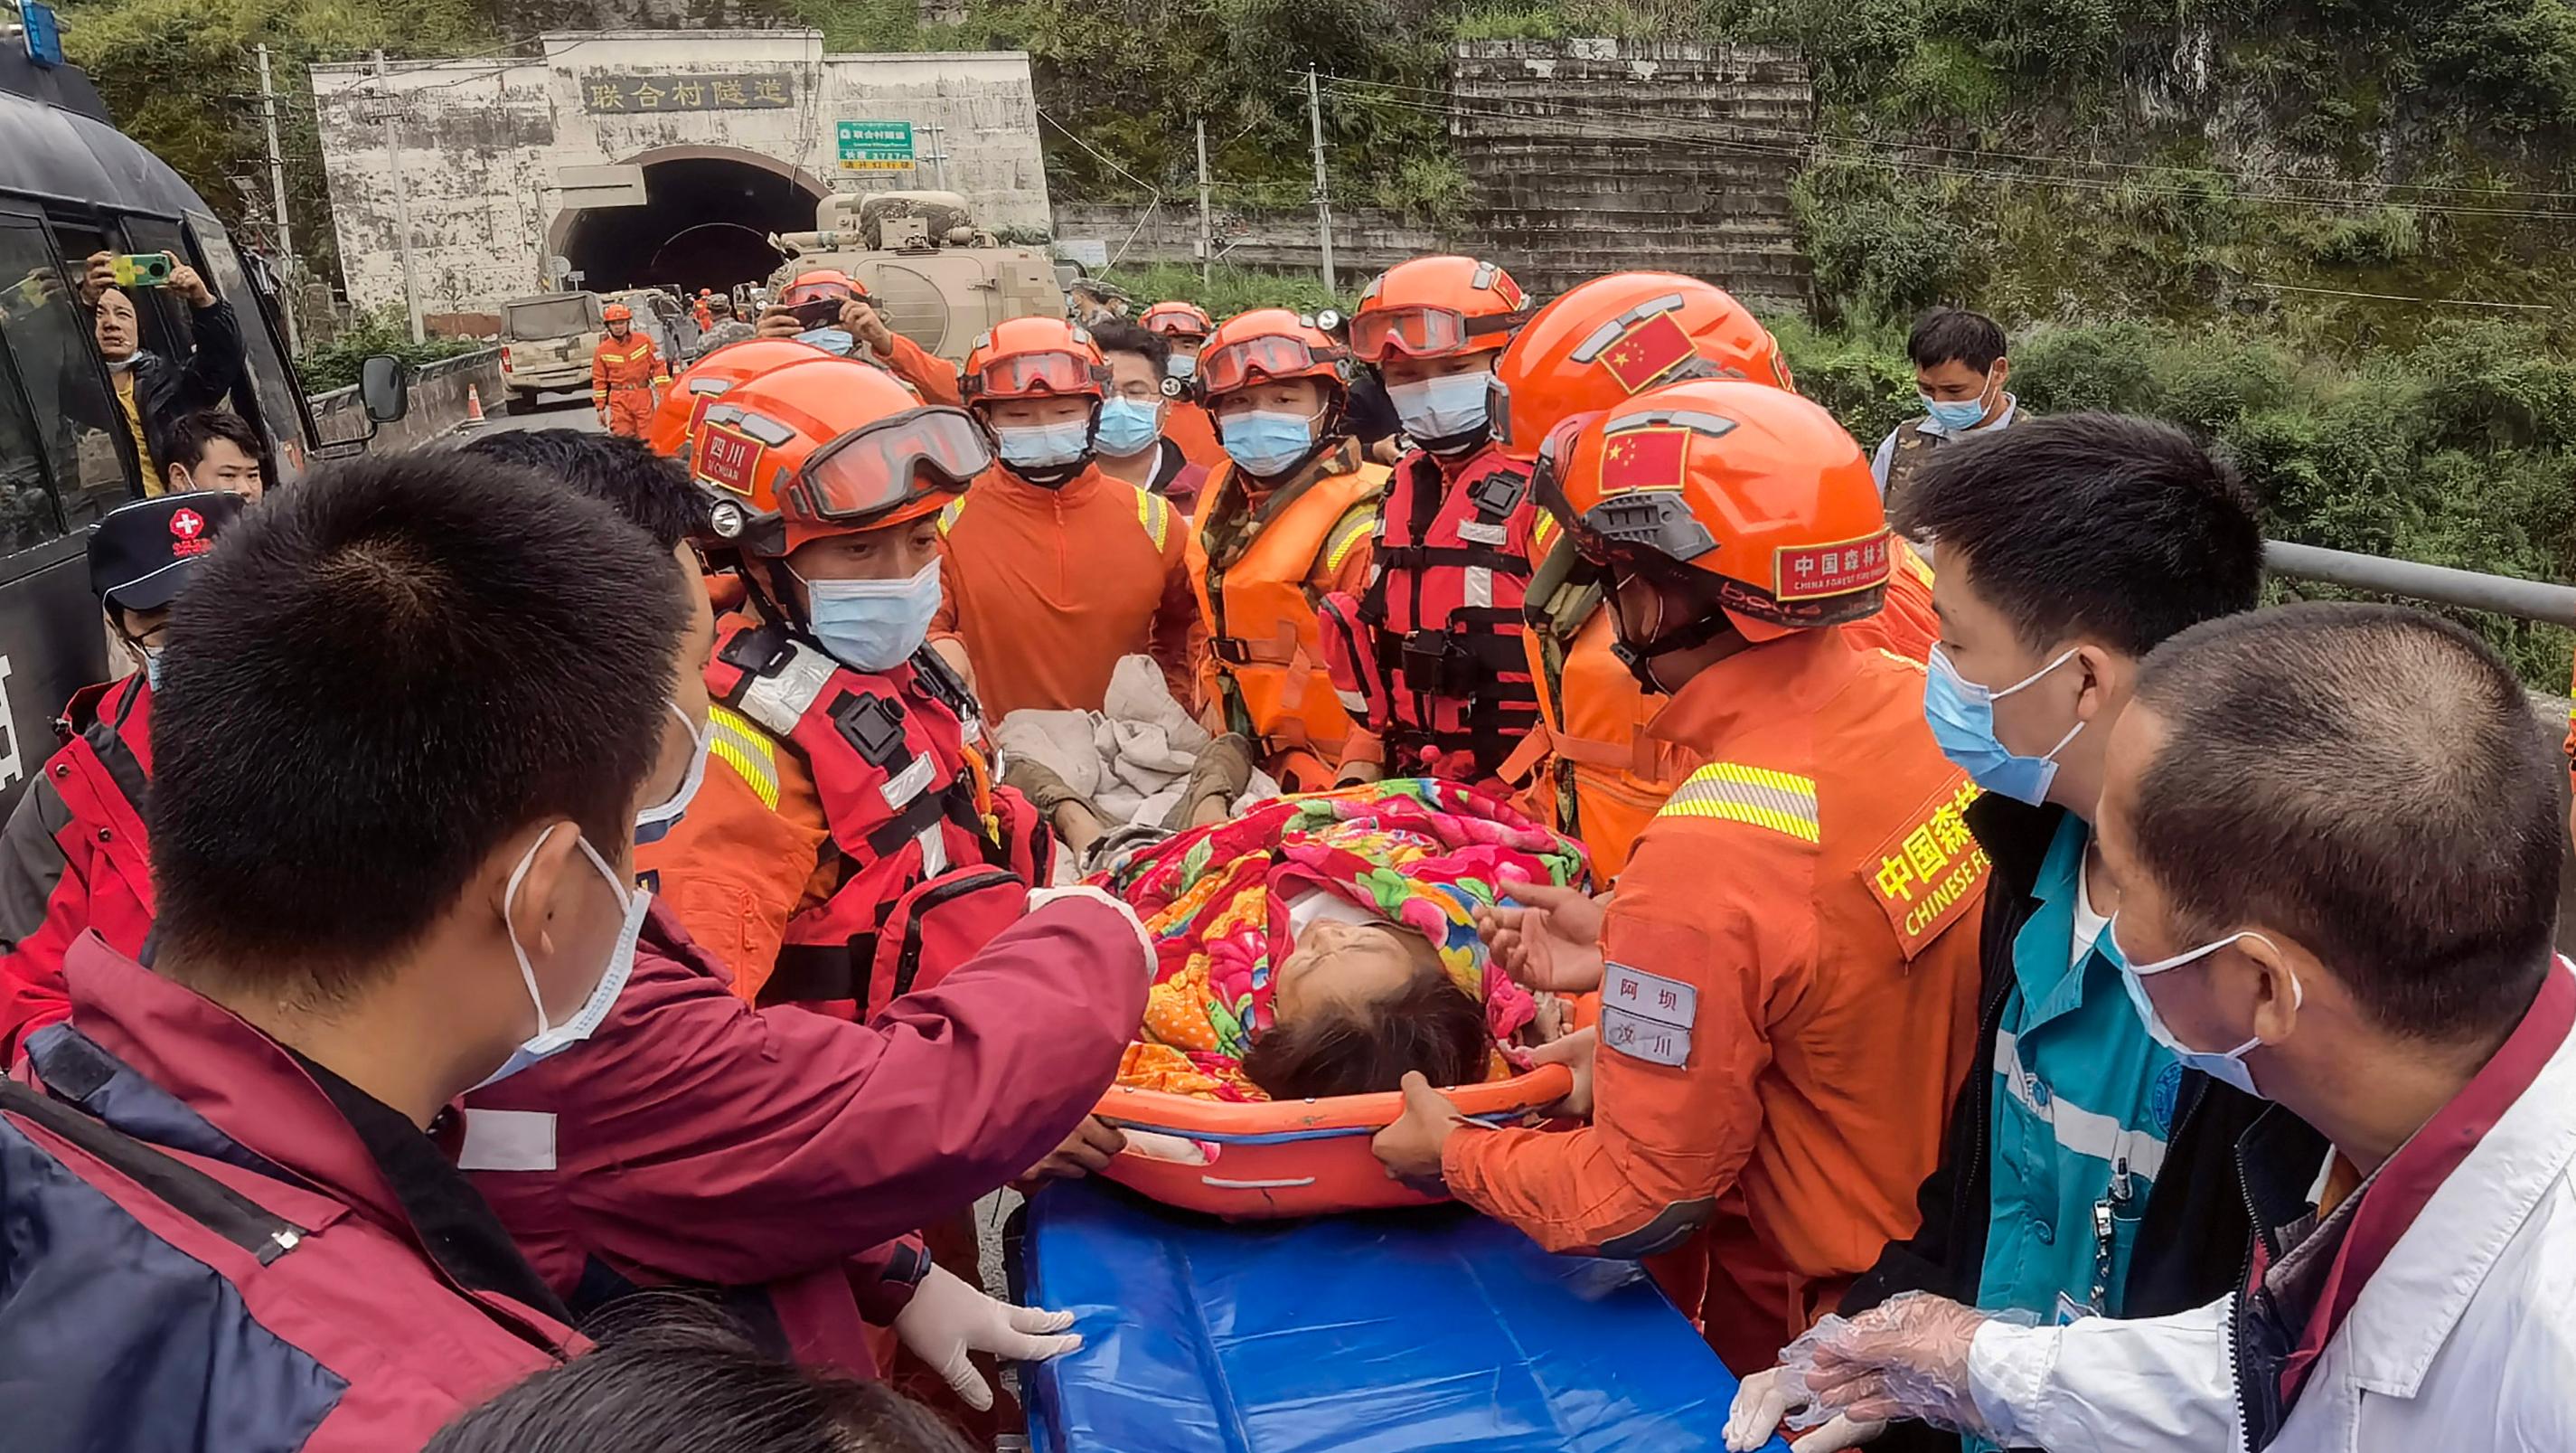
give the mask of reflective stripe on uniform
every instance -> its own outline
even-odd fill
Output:
[[[753,790],[767,809],[777,810],[780,793],[774,744],[753,722],[720,705],[710,707],[709,749],[712,756],[732,768]]]
[[[1345,516],[1344,521],[1331,536],[1324,562],[1327,570],[1338,570],[1352,547],[1361,539],[1371,534],[1375,526],[1376,509],[1372,506],[1364,512],[1356,510]]]
[[[1558,522],[1550,512],[1540,508],[1536,513],[1531,536],[1531,553],[1534,558],[1543,553],[1559,528]]]
[[[1721,819],[1765,827],[1812,844],[1820,838],[1815,782],[1812,778],[1731,763],[1716,763],[1698,769],[1664,804],[1657,816],[1683,816]]]
[[[1138,494],[1138,518],[1158,553],[1165,548],[1169,533],[1170,508],[1167,500],[1160,496],[1140,490]]]
[[[2024,1110],[2050,1126],[2056,1143],[2066,1151],[2099,1160],[2109,1167],[2124,1161],[2129,1172],[2152,1181],[2158,1177],[2167,1148],[2166,1141],[2146,1131],[2124,1130],[2113,1117],[2088,1110],[2053,1092],[2044,1097],[2032,1086],[2035,1078],[2023,1070],[2015,1034],[1999,1030],[1992,1068],[2002,1077],[2012,1097]]]
[[[943,537],[950,533],[961,516],[966,503],[966,497],[962,494],[940,509],[937,516],[937,528]]]

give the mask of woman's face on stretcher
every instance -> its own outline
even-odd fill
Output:
[[[1278,965],[1272,1010],[1275,1022],[1288,1023],[1327,1005],[1357,1010],[1398,996],[1421,974],[1439,972],[1437,957],[1419,934],[1387,924],[1353,925],[1318,920],[1300,933],[1290,954]]]

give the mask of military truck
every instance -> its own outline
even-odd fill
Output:
[[[841,269],[869,291],[889,327],[938,356],[961,364],[976,338],[1001,320],[1032,315],[1063,315],[1066,301],[1051,258],[1041,249],[1004,244],[974,224],[963,196],[946,191],[898,191],[828,197],[819,205],[815,231],[772,235],[769,240],[785,260],[769,280],[772,294],[801,272],[819,268]]]

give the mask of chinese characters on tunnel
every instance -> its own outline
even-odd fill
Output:
[[[785,108],[792,104],[792,77],[785,72],[736,75],[658,75],[594,71],[581,78],[583,110],[593,113],[691,112],[716,110]]]

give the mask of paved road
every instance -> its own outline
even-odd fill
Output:
[[[587,393],[542,394],[536,410],[515,416],[504,413],[497,401],[487,400],[487,417],[483,429],[488,431],[566,428],[594,432],[601,431],[601,426]]]

